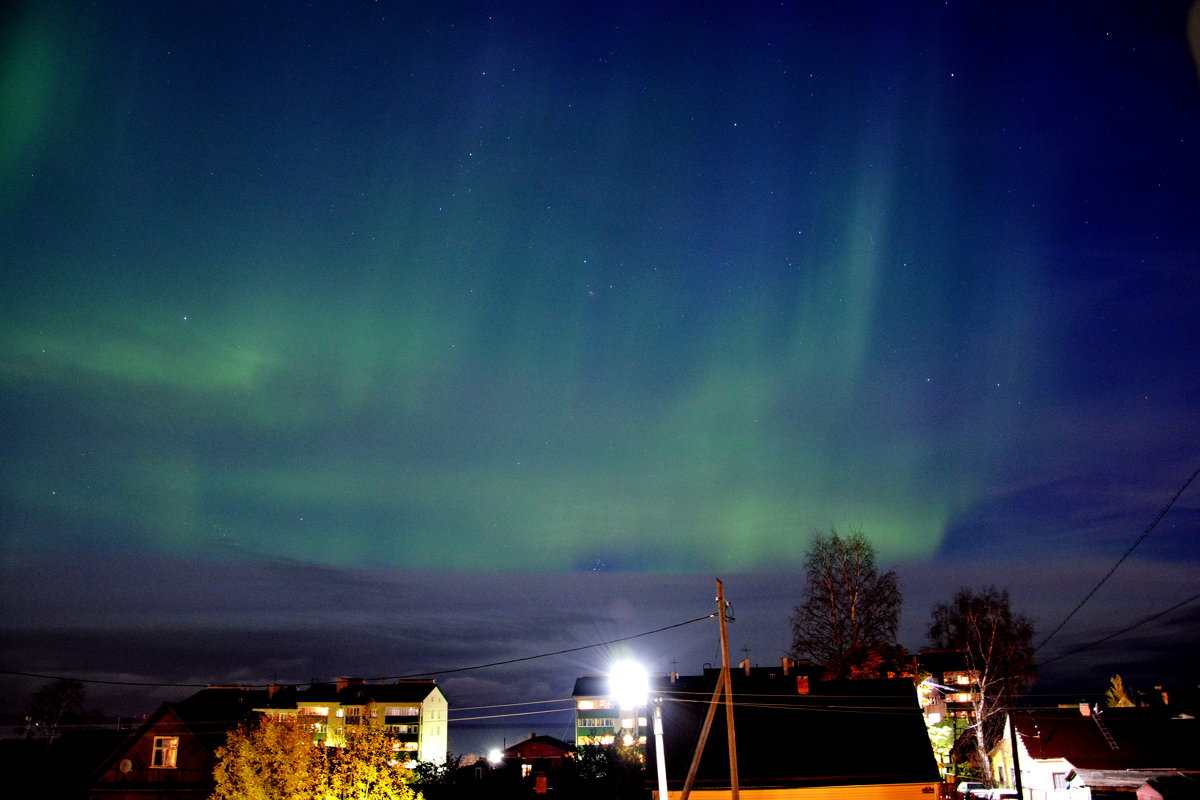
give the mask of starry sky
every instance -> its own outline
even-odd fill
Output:
[[[332,3],[37,2],[9,6],[0,43],[0,568],[9,670],[183,681],[395,675],[545,652],[648,630],[711,612],[712,575],[730,575],[751,614],[740,647],[766,664],[783,653],[803,555],[813,529],[862,529],[904,582],[906,645],[920,647],[930,607],[962,585],[1002,584],[1047,633],[1144,531],[1200,464],[1200,274],[1200,87],[1184,28],[1188,2],[908,2],[770,3],[380,2]],[[1094,639],[1196,593],[1200,496],[1192,486],[1055,644]],[[564,697],[575,675],[600,668],[587,655],[508,678],[447,677],[452,701]],[[1143,635],[1143,672],[1168,660],[1200,673],[1200,645],[1183,609]],[[681,628],[655,654],[686,673],[714,660],[712,632]],[[1104,675],[1119,656],[1110,651],[1091,666],[1059,662],[1065,673]],[[329,657],[350,639],[371,641],[349,661]]]

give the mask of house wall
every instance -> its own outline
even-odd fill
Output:
[[[442,764],[446,761],[448,745],[448,702],[439,690],[435,690],[426,698],[421,708],[418,748],[418,760]]]
[[[1090,789],[1083,787],[1072,790],[1065,787],[1065,776],[1073,770],[1072,765],[1064,759],[1035,759],[1030,755],[1022,737],[1018,736],[1018,758],[1021,774],[1022,800],[1090,800]],[[998,785],[1008,788],[1015,788],[1014,760],[1012,752],[1011,717],[1006,723],[1004,737],[992,753],[993,773]],[[1054,777],[1057,774],[1063,777],[1062,788],[1056,788]]]
[[[750,788],[739,788],[739,797],[743,800],[937,800],[937,784],[929,783],[854,786],[832,786],[760,789]],[[733,795],[729,789],[719,790],[693,790],[689,795],[696,800],[725,800]],[[668,800],[680,800],[682,791],[668,791]],[[658,800],[660,794],[654,790],[653,797]]]

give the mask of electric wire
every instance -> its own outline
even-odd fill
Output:
[[[1075,648],[1052,658],[1042,661],[1037,664],[1039,668],[1048,664],[1058,661],[1086,650],[1129,632],[1145,624],[1158,619],[1190,603],[1200,600],[1200,592],[1169,607],[1144,618],[1124,628]]]
[[[1182,494],[1200,474],[1200,467],[1197,468],[1142,533],[1117,561],[1107,573],[1083,598],[1076,606],[1041,643],[1034,648],[1034,653],[1046,645],[1091,598],[1109,579],[1128,557],[1155,528],[1171,509]]]
[[[470,666],[364,679],[370,681],[394,680],[419,677],[450,674],[518,663],[601,647],[648,636],[716,617],[714,613],[666,626],[653,630],[600,642],[534,655]],[[224,684],[218,681],[207,683],[180,683],[137,681],[124,681],[88,678],[80,678],[60,675],[0,669],[0,675],[31,677],[49,680],[73,680],[83,683],[110,685],[182,688],[205,688]],[[237,684],[249,688],[266,688],[273,684]],[[286,685],[301,685],[302,681]]]

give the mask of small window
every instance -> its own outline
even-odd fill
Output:
[[[1057,790],[1064,790],[1069,788],[1066,777],[1066,773],[1053,773],[1052,777],[1053,779],[1053,787]]]
[[[155,737],[152,761],[152,768],[169,768],[174,769],[177,765],[178,737]]]

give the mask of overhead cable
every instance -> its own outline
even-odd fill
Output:
[[[596,648],[644,637],[712,618],[716,614],[709,614],[704,616],[673,624],[649,631],[596,643],[546,653],[470,666],[364,679],[372,681],[393,680],[458,673],[523,662]],[[207,683],[179,683],[94,679],[14,670],[0,669],[0,675],[8,675],[37,678],[49,680],[73,680],[84,683],[110,685],[184,688],[204,688],[226,684],[218,681]],[[237,684],[246,688],[266,688],[271,685],[278,685],[286,682],[276,682],[272,684]],[[286,685],[301,685],[302,682],[293,682]]]
[[[1107,573],[1083,598],[1077,605],[1035,649],[1035,653],[1046,645],[1091,598],[1096,592],[1115,572],[1134,550],[1154,529],[1170,510],[1181,495],[1200,474],[1199,466],[1183,484],[1180,488],[1142,533],[1117,561]]]

